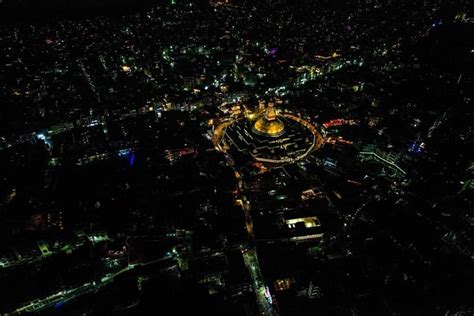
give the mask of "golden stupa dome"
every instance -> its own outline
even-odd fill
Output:
[[[285,132],[285,126],[283,122],[279,119],[275,110],[272,103],[269,103],[268,107],[266,108],[265,113],[258,118],[254,125],[253,129],[256,133],[267,136],[273,137],[277,137],[281,135]]]

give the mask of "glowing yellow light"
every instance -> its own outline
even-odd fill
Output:
[[[258,133],[265,134],[269,136],[278,136],[283,133],[285,129],[285,125],[281,120],[277,118],[277,113],[273,106],[273,103],[269,103],[269,106],[265,109],[265,113],[255,122],[254,127],[254,131],[257,131]]]
[[[285,128],[284,124],[279,120],[268,121],[263,118],[261,118],[255,123],[254,127],[256,130],[264,134],[273,135],[277,135],[281,133]]]
[[[286,220],[286,224],[290,227],[294,227],[295,224],[302,223],[304,224],[305,228],[310,228],[317,227],[321,226],[319,220],[316,216],[311,216],[313,217],[308,217],[298,218]]]
[[[129,72],[131,69],[129,66],[125,65],[124,66],[123,64],[122,69],[124,72]]]
[[[255,113],[251,113],[247,115],[247,118],[250,120],[254,120],[257,116],[257,114]]]
[[[222,93],[226,93],[228,91],[229,87],[230,86],[223,84],[225,85],[221,85],[220,88],[220,89]]]

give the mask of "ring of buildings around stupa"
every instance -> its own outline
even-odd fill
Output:
[[[313,124],[298,114],[276,108],[273,101],[260,101],[258,108],[254,111],[247,110],[222,120],[215,126],[213,138],[215,147],[220,151],[228,153],[234,159],[241,161],[247,160],[273,164],[292,163],[305,158],[309,154],[323,145],[325,139]]]

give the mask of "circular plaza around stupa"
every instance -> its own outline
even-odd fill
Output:
[[[313,124],[290,112],[280,113],[274,108],[271,102],[268,106],[253,114],[227,120],[217,126],[214,133],[214,143],[219,150],[229,153],[233,158],[240,157],[245,157],[250,158],[255,161],[271,163],[288,163],[295,162],[304,158],[310,153],[320,147],[324,141],[322,136]]]

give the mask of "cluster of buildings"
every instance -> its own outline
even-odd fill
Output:
[[[473,49],[471,37],[473,11],[468,1],[317,0],[264,0],[192,1],[168,0],[126,13],[92,14],[85,9],[81,15],[5,23],[0,30],[0,272],[0,314],[146,314],[150,308],[172,310],[175,315],[402,315],[421,314],[444,315],[472,313],[472,241],[474,170],[472,118]],[[454,37],[457,49],[443,49]]]

